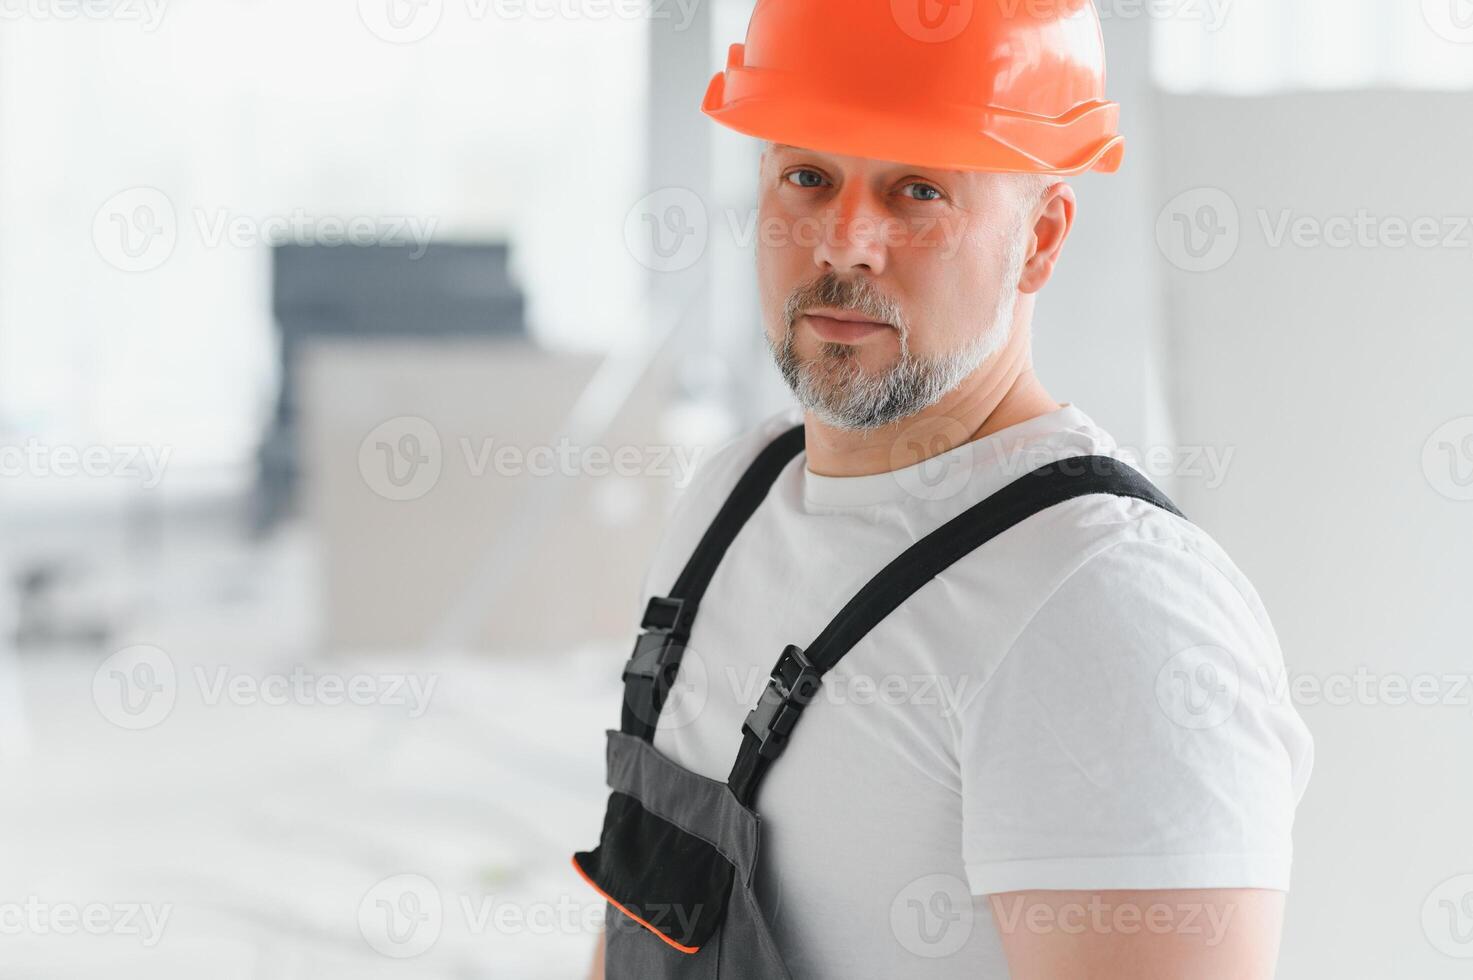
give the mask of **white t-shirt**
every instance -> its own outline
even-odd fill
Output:
[[[756,797],[763,835],[754,886],[786,963],[803,980],[853,980],[860,977],[1006,978],[999,933],[984,895],[1025,889],[1288,888],[1293,814],[1311,771],[1313,741],[1288,700],[1274,694],[1284,666],[1275,633],[1252,585],[1202,529],[1142,501],[1095,494],[1054,507],[1004,533],[929,582],[882,622],[829,673]],[[1083,454],[1119,455],[1112,439],[1076,407],[1067,406],[910,467],[869,477],[821,477],[807,471],[805,453],[792,459],[724,558],[702,603],[681,673],[654,740],[655,748],[685,767],[724,782],[738,750],[743,722],[786,644],[805,646],[879,569],[927,533],[1029,470],[1058,458]],[[665,594],[743,470],[774,436],[802,419],[796,407],[722,447],[705,461],[676,505],[645,583],[644,596]]]

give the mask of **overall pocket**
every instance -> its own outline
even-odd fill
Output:
[[[694,956],[711,942],[724,916],[737,870],[710,842],[647,810],[634,796],[616,790],[610,796],[599,846],[573,855],[578,872],[624,916],[682,955]]]

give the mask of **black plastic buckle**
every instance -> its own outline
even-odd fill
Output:
[[[649,602],[641,624],[644,631],[637,637],[632,655],[625,665],[622,676],[625,681],[633,677],[640,677],[658,683],[662,673],[670,667],[672,662],[678,663],[679,655],[671,656],[689,623],[686,600],[653,596]]]
[[[744,730],[757,737],[759,755],[768,759],[776,758],[784,749],[791,731],[802,711],[817,694],[822,675],[807,657],[803,649],[790,644],[782,653],[757,704],[749,713],[743,725]]]

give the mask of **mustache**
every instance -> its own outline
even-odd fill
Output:
[[[899,304],[884,294],[868,278],[843,279],[832,273],[826,273],[821,277],[794,290],[786,302],[784,312],[786,324],[789,329],[809,309],[821,307],[853,311],[867,320],[891,324],[905,334],[905,323]]]

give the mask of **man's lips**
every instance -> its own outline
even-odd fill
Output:
[[[814,312],[807,313],[801,318],[807,321],[817,336],[822,340],[835,343],[853,344],[887,330],[893,329],[891,324],[852,318],[853,314],[840,311],[827,311],[822,313]]]

